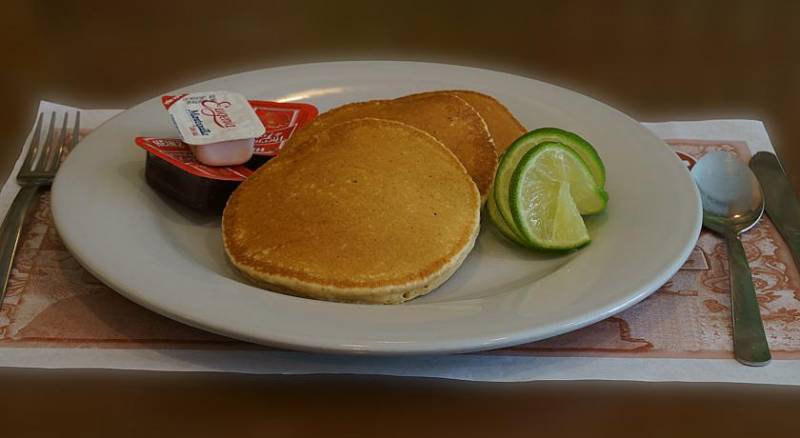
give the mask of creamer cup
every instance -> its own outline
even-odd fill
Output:
[[[198,161],[211,166],[229,166],[243,164],[251,158],[255,139],[265,134],[265,127],[252,107],[243,95],[225,91],[191,93],[177,96],[164,96],[161,101],[167,109],[184,143],[189,144]]]

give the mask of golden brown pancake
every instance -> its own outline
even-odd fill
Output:
[[[493,139],[498,156],[502,154],[512,142],[528,131],[526,129],[505,106],[493,97],[479,92],[467,90],[442,90],[416,94],[419,96],[431,95],[440,93],[453,94],[467,101],[483,118]]]
[[[453,154],[432,136],[423,131],[399,122],[367,118],[353,120],[318,131],[292,150],[266,163],[238,187],[229,200],[223,214],[222,230],[225,249],[233,265],[255,283],[266,288],[308,298],[357,303],[399,303],[429,292],[447,280],[461,264],[473,246],[479,229],[480,196],[473,181]]]
[[[352,119],[368,117],[399,121],[428,132],[453,152],[465,168],[476,184],[484,201],[492,185],[497,165],[497,156],[492,138],[484,121],[474,108],[464,100],[451,94],[438,93],[429,95],[413,95],[391,100],[377,100],[353,103],[338,107],[323,113],[309,125],[295,133],[283,148],[280,154],[285,154],[296,146],[323,129]]]

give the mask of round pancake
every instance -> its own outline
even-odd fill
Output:
[[[494,144],[485,122],[474,108],[464,100],[452,94],[437,93],[429,95],[413,95],[390,100],[377,100],[347,104],[330,110],[319,115],[313,122],[294,134],[283,148],[281,154],[285,153],[323,129],[346,121],[364,117],[377,118],[402,122],[431,134],[455,154],[477,186],[484,201],[492,185],[498,162]]]
[[[493,139],[497,155],[500,156],[508,147],[515,140],[527,132],[526,128],[521,124],[505,106],[493,97],[479,92],[468,90],[443,90],[416,94],[422,96],[442,93],[455,95],[467,101],[481,116],[485,121],[489,131]]]
[[[436,139],[425,132],[399,122],[367,118],[353,120],[319,131],[293,150],[266,163],[236,189],[223,212],[222,231],[225,249],[232,264],[243,274],[257,284],[269,289],[309,298],[356,303],[399,303],[429,292],[449,278],[461,264],[473,246],[479,230],[480,198],[477,188],[456,157]]]

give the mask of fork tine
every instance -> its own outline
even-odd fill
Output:
[[[46,164],[48,152],[53,146],[54,139],[55,135],[55,125],[56,113],[54,110],[51,115],[50,121],[46,137],[45,143],[43,147],[39,157],[36,161],[35,168],[40,171],[44,171],[44,167]]]
[[[69,113],[64,113],[59,139],[57,143],[44,151],[41,159],[46,159],[44,169],[45,172],[56,172],[60,160],[60,156],[66,142],[67,132],[67,126],[69,117]]]
[[[74,129],[73,128],[72,141],[71,145],[67,151],[71,151],[76,146],[79,141],[80,133],[80,111],[76,111],[76,119]]]
[[[65,153],[71,151],[77,143],[77,139],[79,135],[80,123],[80,112],[76,110],[76,118],[70,146],[67,145],[66,139],[66,135],[62,135],[52,168],[50,172],[56,172],[61,164],[61,160]],[[66,132],[68,114],[65,114],[65,118],[63,132]]]
[[[21,170],[29,170],[32,168],[32,164],[33,160],[37,153],[39,146],[42,128],[43,120],[43,113],[40,113],[38,117],[33,136],[29,145],[29,149],[25,159],[21,167]]]

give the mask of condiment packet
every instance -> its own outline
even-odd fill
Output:
[[[218,143],[236,140],[253,139],[264,135],[265,129],[255,112],[243,95],[225,91],[214,91],[184,94],[179,96],[162,96],[162,102],[185,143],[196,146]]]
[[[291,136],[295,131],[312,121],[318,114],[317,108],[313,105],[302,103],[290,103],[255,100],[249,100],[248,102],[264,129],[262,134],[255,139],[254,149],[253,153],[256,155],[273,156],[277,155],[280,148]],[[162,96],[162,103],[168,110],[174,103],[188,95],[186,94],[175,96]]]

